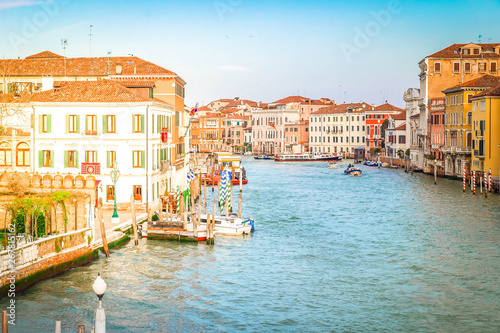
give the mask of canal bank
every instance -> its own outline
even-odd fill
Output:
[[[500,307],[498,283],[500,248],[500,203],[499,196],[483,197],[460,193],[461,183],[441,178],[440,186],[434,186],[432,178],[417,172],[413,175],[400,170],[379,169],[362,166],[363,177],[355,178],[344,176],[342,167],[330,169],[323,163],[294,164],[244,159],[249,181],[244,191],[243,215],[253,217],[259,222],[256,234],[239,239],[228,237],[217,238],[216,246],[140,239],[138,247],[129,242],[106,259],[101,253],[97,260],[35,285],[16,299],[18,319],[14,332],[30,332],[39,329],[52,330],[55,320],[63,320],[63,330],[73,330],[80,324],[91,326],[97,300],[90,286],[99,272],[109,285],[103,301],[109,332],[197,331],[295,332],[374,332],[497,332],[500,326],[497,317]],[[0,306],[6,308],[8,299],[1,299]]]

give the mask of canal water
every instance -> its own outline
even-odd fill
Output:
[[[410,175],[398,170],[362,167],[363,177],[355,178],[343,175],[343,169],[328,169],[325,163],[276,163],[272,161],[258,161],[245,157],[244,162],[249,182],[244,188],[243,213],[256,219],[257,232],[244,238],[217,237],[215,246],[142,240],[137,248],[131,243],[112,251],[110,260],[102,257],[90,264],[37,284],[16,298],[17,324],[9,332],[53,332],[55,320],[63,320],[63,331],[75,331],[79,323],[91,327],[97,300],[91,286],[98,272],[109,285],[104,298],[108,332],[476,332],[500,332],[500,195],[492,195],[485,199],[482,195],[462,194],[461,182],[439,178],[436,186],[432,177],[421,174]],[[9,301],[5,298],[0,301],[1,308],[5,308]]]

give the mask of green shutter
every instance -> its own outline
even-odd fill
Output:
[[[75,167],[77,167],[78,169],[79,165],[79,151],[75,151]]]
[[[69,153],[68,151],[64,151],[64,167],[67,168],[68,166],[68,153]]]
[[[39,133],[43,133],[43,115],[39,115]]]
[[[69,133],[70,127],[70,116],[68,115],[66,115],[66,133]]]
[[[133,150],[132,153],[132,168],[134,168],[136,164],[135,163],[135,155]]]
[[[108,168],[112,167],[109,165],[111,165],[110,162],[110,151],[107,151],[107,168]]]
[[[51,115],[47,115],[47,132],[50,133],[51,133]]]
[[[50,152],[50,167],[53,168],[54,168],[54,152],[52,149]]]
[[[8,83],[8,93],[13,93],[13,87],[12,83]]]
[[[85,116],[85,130],[88,130],[88,118],[89,117]]]
[[[39,166],[40,168],[43,167],[43,151],[41,150],[39,150],[38,158],[39,160]]]
[[[152,127],[152,133],[155,133],[155,128],[154,123],[155,125],[154,119],[154,117],[155,119],[154,114],[152,114],[152,124],[151,129]]]
[[[132,133],[135,133],[135,116],[133,113],[132,118]]]
[[[76,115],[76,133],[80,133],[80,115]]]
[[[85,160],[84,158],[86,164],[87,162],[88,164],[88,151],[84,151],[85,155]]]
[[[160,115],[157,115],[157,129],[158,133],[161,133],[161,129],[162,129],[160,121],[161,117]]]
[[[141,151],[141,168],[145,168],[145,151]]]
[[[149,98],[153,99],[153,95],[154,97],[153,92],[153,88],[149,88]]]
[[[103,131],[101,132],[106,133],[107,133],[107,115],[103,115]]]
[[[140,117],[141,125],[140,123],[141,129],[140,128],[142,134],[143,133],[145,132],[144,123],[144,115],[141,115]]]

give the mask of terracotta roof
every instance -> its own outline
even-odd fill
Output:
[[[395,114],[391,114],[390,117],[395,120],[405,120],[406,118],[406,113],[404,110],[403,112]]]
[[[297,102],[302,103],[306,100],[308,100],[310,99],[305,97],[299,96],[288,96],[288,97],[281,99],[278,100],[268,104],[288,104],[293,102]]]
[[[452,92],[452,91],[457,89],[458,88],[473,87],[480,88],[478,87],[485,88],[486,88],[494,86],[500,83],[500,77],[487,74],[476,79],[472,80],[466,82],[452,87],[447,89],[443,90],[443,93],[448,92]]]
[[[211,112],[212,110],[206,106],[200,106],[202,107],[198,107],[198,111],[207,111]]]
[[[246,104],[250,106],[251,107],[258,107],[258,103],[250,100],[239,99],[237,100],[232,100],[224,107],[227,108],[234,108],[238,106],[239,105]]]
[[[54,89],[43,92],[32,94],[31,99],[32,102],[72,102],[95,103],[131,102],[150,102],[155,101],[164,104],[168,104],[159,100],[147,98],[139,95],[112,80],[100,80],[96,81],[70,81],[62,82],[59,88]]]
[[[27,103],[30,101],[32,94],[27,93],[25,92],[26,93],[22,93],[18,96],[13,95],[15,94],[9,93],[1,93],[0,96],[0,103],[19,103],[19,104],[23,103]]]
[[[472,99],[483,98],[481,97],[490,96],[500,96],[500,84],[497,84],[497,85],[490,88],[472,97]]]
[[[311,115],[322,114],[342,113],[346,113],[348,108],[353,108],[357,110],[352,112],[354,113],[358,113],[367,111],[369,108],[371,111],[371,105],[367,103],[348,103],[344,104],[340,104],[332,105],[322,108],[321,108],[317,111],[311,113]]]
[[[122,75],[176,75],[176,73],[139,58],[131,56],[125,57],[95,57],[65,58],[54,54],[48,51],[46,51],[21,59],[10,59],[0,60],[0,68],[5,68],[5,75],[16,76],[24,75],[29,76],[51,75],[56,76],[101,76],[116,75],[116,68],[118,64],[122,66]]]
[[[406,130],[406,123],[403,124],[395,128],[395,130]]]
[[[55,54],[55,53],[48,51],[42,51],[42,52],[29,56],[28,56],[24,59],[41,59],[46,58],[44,59],[51,58],[64,58],[63,56]]]
[[[404,111],[404,110],[388,103],[386,103],[381,105],[380,105],[374,108],[374,111]]]
[[[136,80],[117,78],[113,78],[113,80],[125,87],[130,88],[154,88],[155,86],[155,81],[153,80]]]
[[[227,114],[239,112],[242,110],[235,108],[230,108],[228,109],[223,109],[218,112],[220,112],[224,114]]]
[[[472,43],[465,44],[453,44],[437,52],[426,57],[427,58],[433,57],[434,58],[500,58],[500,54],[494,53],[494,48],[500,44],[498,43],[487,43],[477,44],[473,43],[474,44],[483,48],[481,54],[472,55],[467,55],[461,54],[460,49],[464,46]],[[483,52],[485,51],[491,51],[489,52]]]

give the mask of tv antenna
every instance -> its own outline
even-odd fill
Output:
[[[66,50],[68,42],[68,39],[61,39],[61,44],[64,51],[64,75],[66,79]]]
[[[92,33],[92,29],[93,25],[90,25],[89,40],[89,55],[91,55],[91,51],[92,39],[93,34]]]
[[[483,36],[482,35],[478,35],[478,43],[481,43],[481,39]]]

